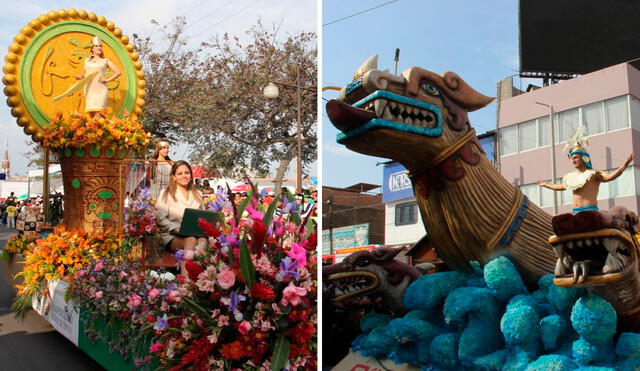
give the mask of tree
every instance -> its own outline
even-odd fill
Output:
[[[303,164],[308,164],[316,158],[317,146],[316,134],[317,112],[316,106],[317,54],[315,34],[304,32],[279,41],[277,29],[266,31],[260,22],[246,33],[252,40],[244,46],[238,38],[226,34],[216,37],[209,43],[204,43],[197,49],[187,49],[184,37],[184,20],[177,19],[171,28],[161,28],[170,45],[163,52],[154,50],[148,38],[136,40],[145,68],[147,84],[147,96],[144,117],[154,135],[187,142],[194,146],[189,160],[231,176],[240,176],[250,172],[264,172],[274,163],[278,164],[277,178],[282,179],[289,163],[297,155],[296,128],[296,89],[280,86],[280,96],[272,101],[264,97],[261,90],[272,81],[295,85],[298,67],[302,89],[301,119],[302,155]]]

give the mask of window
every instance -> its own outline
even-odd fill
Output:
[[[518,143],[517,125],[514,125],[500,129],[500,155],[507,155],[515,153],[518,151],[517,145]]]
[[[600,102],[589,105],[582,108],[583,118],[583,125],[586,130],[586,135],[592,135],[602,133],[605,131],[604,126],[604,120],[603,103]]]
[[[627,167],[623,172],[618,178],[609,183],[610,184],[611,198],[626,196],[634,194],[633,171],[632,167]],[[614,169],[607,172],[611,173],[616,170]]]
[[[524,195],[528,197],[530,201],[538,205],[540,204],[539,195],[539,189],[540,187],[535,183],[531,184],[527,184],[519,187]]]
[[[417,216],[417,202],[409,202],[396,205],[395,210],[395,225],[398,226],[405,225],[416,224],[418,219]]]
[[[633,97],[631,97],[630,105],[631,111],[631,119],[633,128],[637,130],[640,130],[640,102],[637,98]]]
[[[540,187],[539,189],[541,200],[540,206],[543,207],[553,207],[554,195],[556,191],[554,191],[545,187]],[[556,196],[559,205],[560,203],[561,205],[561,194],[558,193]],[[552,182],[549,180],[544,180],[548,183]]]
[[[560,143],[566,141],[575,131],[579,124],[579,120],[578,109],[574,109],[559,113],[558,116],[559,137],[558,139]]]
[[[518,125],[518,129],[519,151],[523,151],[537,148],[537,137],[536,120],[527,122]]]
[[[607,126],[609,131],[611,131],[623,128],[628,127],[628,119],[627,100],[627,96],[623,96],[605,101],[605,109]]]
[[[538,143],[539,147],[549,145],[551,142],[551,135],[549,123],[549,116],[538,119]]]

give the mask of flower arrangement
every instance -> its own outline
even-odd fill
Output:
[[[98,115],[91,117],[78,113],[74,113],[67,117],[59,112],[55,117],[44,129],[44,135],[43,146],[52,149],[79,148],[90,146],[96,146],[100,148],[110,148],[114,150],[131,150],[142,154],[150,141],[150,133],[146,132],[136,117],[132,116],[121,119],[116,117],[105,118]]]
[[[107,322],[116,319],[131,333],[135,333],[134,339],[126,344],[117,336],[102,339],[124,354],[130,354],[137,358],[139,364],[154,362],[164,369],[242,369],[246,370],[295,369],[316,369],[317,283],[316,234],[311,223],[302,221],[297,213],[274,217],[276,201],[265,211],[254,196],[236,206],[221,194],[210,206],[223,211],[224,218],[214,226],[201,219],[200,224],[209,237],[209,243],[198,247],[193,255],[180,250],[176,255],[185,263],[187,273],[173,281],[162,280],[149,273],[101,260],[76,271],[76,281],[70,292],[71,299],[94,315],[105,316]]]
[[[120,247],[119,237],[113,233],[90,235],[84,232],[68,231],[63,227],[58,227],[45,238],[37,240],[35,248],[26,253],[24,267],[20,275],[24,277],[24,284],[16,286],[18,293],[12,304],[12,310],[21,318],[30,307],[32,296],[41,294],[45,289],[47,281],[52,281],[60,279],[65,279],[72,285],[76,270],[81,268],[89,262],[92,258],[113,256]]]
[[[136,238],[146,236],[155,236],[158,232],[158,227],[155,215],[157,210],[154,199],[150,197],[149,188],[143,188],[139,194],[132,200],[127,208],[125,208],[123,225],[124,231],[128,236]]]
[[[32,250],[35,244],[35,239],[24,235],[13,235],[7,242],[3,251],[0,256],[0,260],[8,261],[12,257],[18,254],[24,254]]]

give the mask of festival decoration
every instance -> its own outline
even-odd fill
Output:
[[[114,63],[123,74],[120,78],[107,84],[111,114],[120,117],[129,112],[135,116],[141,114],[144,101],[146,84],[139,56],[129,38],[112,22],[94,13],[83,10],[70,9],[66,10],[61,9],[43,14],[29,22],[14,38],[5,59],[3,83],[7,86],[4,91],[8,98],[7,102],[12,108],[11,112],[27,135],[31,135],[34,141],[41,142],[45,139],[43,130],[58,112],[75,112],[82,111],[84,99],[81,89],[75,90],[71,89],[76,82],[75,76],[82,73],[85,60],[89,58],[93,38],[97,36],[102,40],[104,56]],[[62,98],[55,101],[56,97]]]
[[[115,263],[111,260],[98,259],[76,272],[75,284],[70,292],[71,299],[94,318],[100,317],[107,328],[116,321],[135,336],[125,341],[118,335],[111,337],[99,328],[89,329],[91,336],[108,343],[123,354],[135,358],[138,365],[156,362],[162,368],[179,369],[189,367],[196,369],[279,369],[287,365],[291,369],[316,369],[316,273],[317,269],[316,234],[309,224],[290,214],[274,217],[275,207],[263,210],[255,197],[240,205],[222,203],[222,209],[227,211],[224,222],[214,226],[200,219],[201,226],[209,236],[209,244],[197,248],[193,260],[186,260],[187,276],[177,276],[177,281],[160,280],[154,272],[139,270],[135,265]],[[248,216],[242,219],[245,209]]]
[[[494,100],[475,91],[457,74],[450,72],[440,75],[418,67],[408,68],[399,76],[377,69],[375,61],[371,60],[364,65],[352,82],[342,89],[339,99],[327,103],[327,113],[333,124],[342,131],[338,136],[338,142],[357,152],[393,159],[403,164],[408,170],[430,239],[438,243],[438,255],[451,267],[469,267],[469,261],[478,261],[485,264],[496,249],[508,249],[516,265],[528,282],[534,282],[542,275],[553,272],[556,258],[547,240],[552,233],[551,217],[526,199],[520,190],[503,178],[484,155],[469,121],[467,112],[483,108]]]

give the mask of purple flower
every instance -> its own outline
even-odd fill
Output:
[[[276,280],[280,282],[284,280],[287,275],[291,276],[298,281],[299,275],[296,269],[297,263],[295,260],[291,260],[291,258],[287,256],[281,261],[278,274],[276,272]]]
[[[245,296],[237,293],[237,289],[230,293],[230,297],[226,297],[219,299],[223,304],[228,306],[230,311],[232,311],[234,315],[234,319],[239,322],[243,320],[243,316],[239,309],[238,310],[238,305],[242,302],[246,300]]]
[[[156,322],[153,328],[158,331],[161,331],[169,327],[168,323],[168,319],[166,314],[165,313],[162,317],[158,316],[156,316]]]
[[[293,202],[289,201],[287,197],[284,197],[283,211],[284,214],[290,214],[294,213],[297,205],[297,204],[294,200]]]
[[[184,260],[183,255],[184,257],[184,250],[182,249],[178,249],[174,254],[174,255],[178,260],[178,264],[183,262]]]

